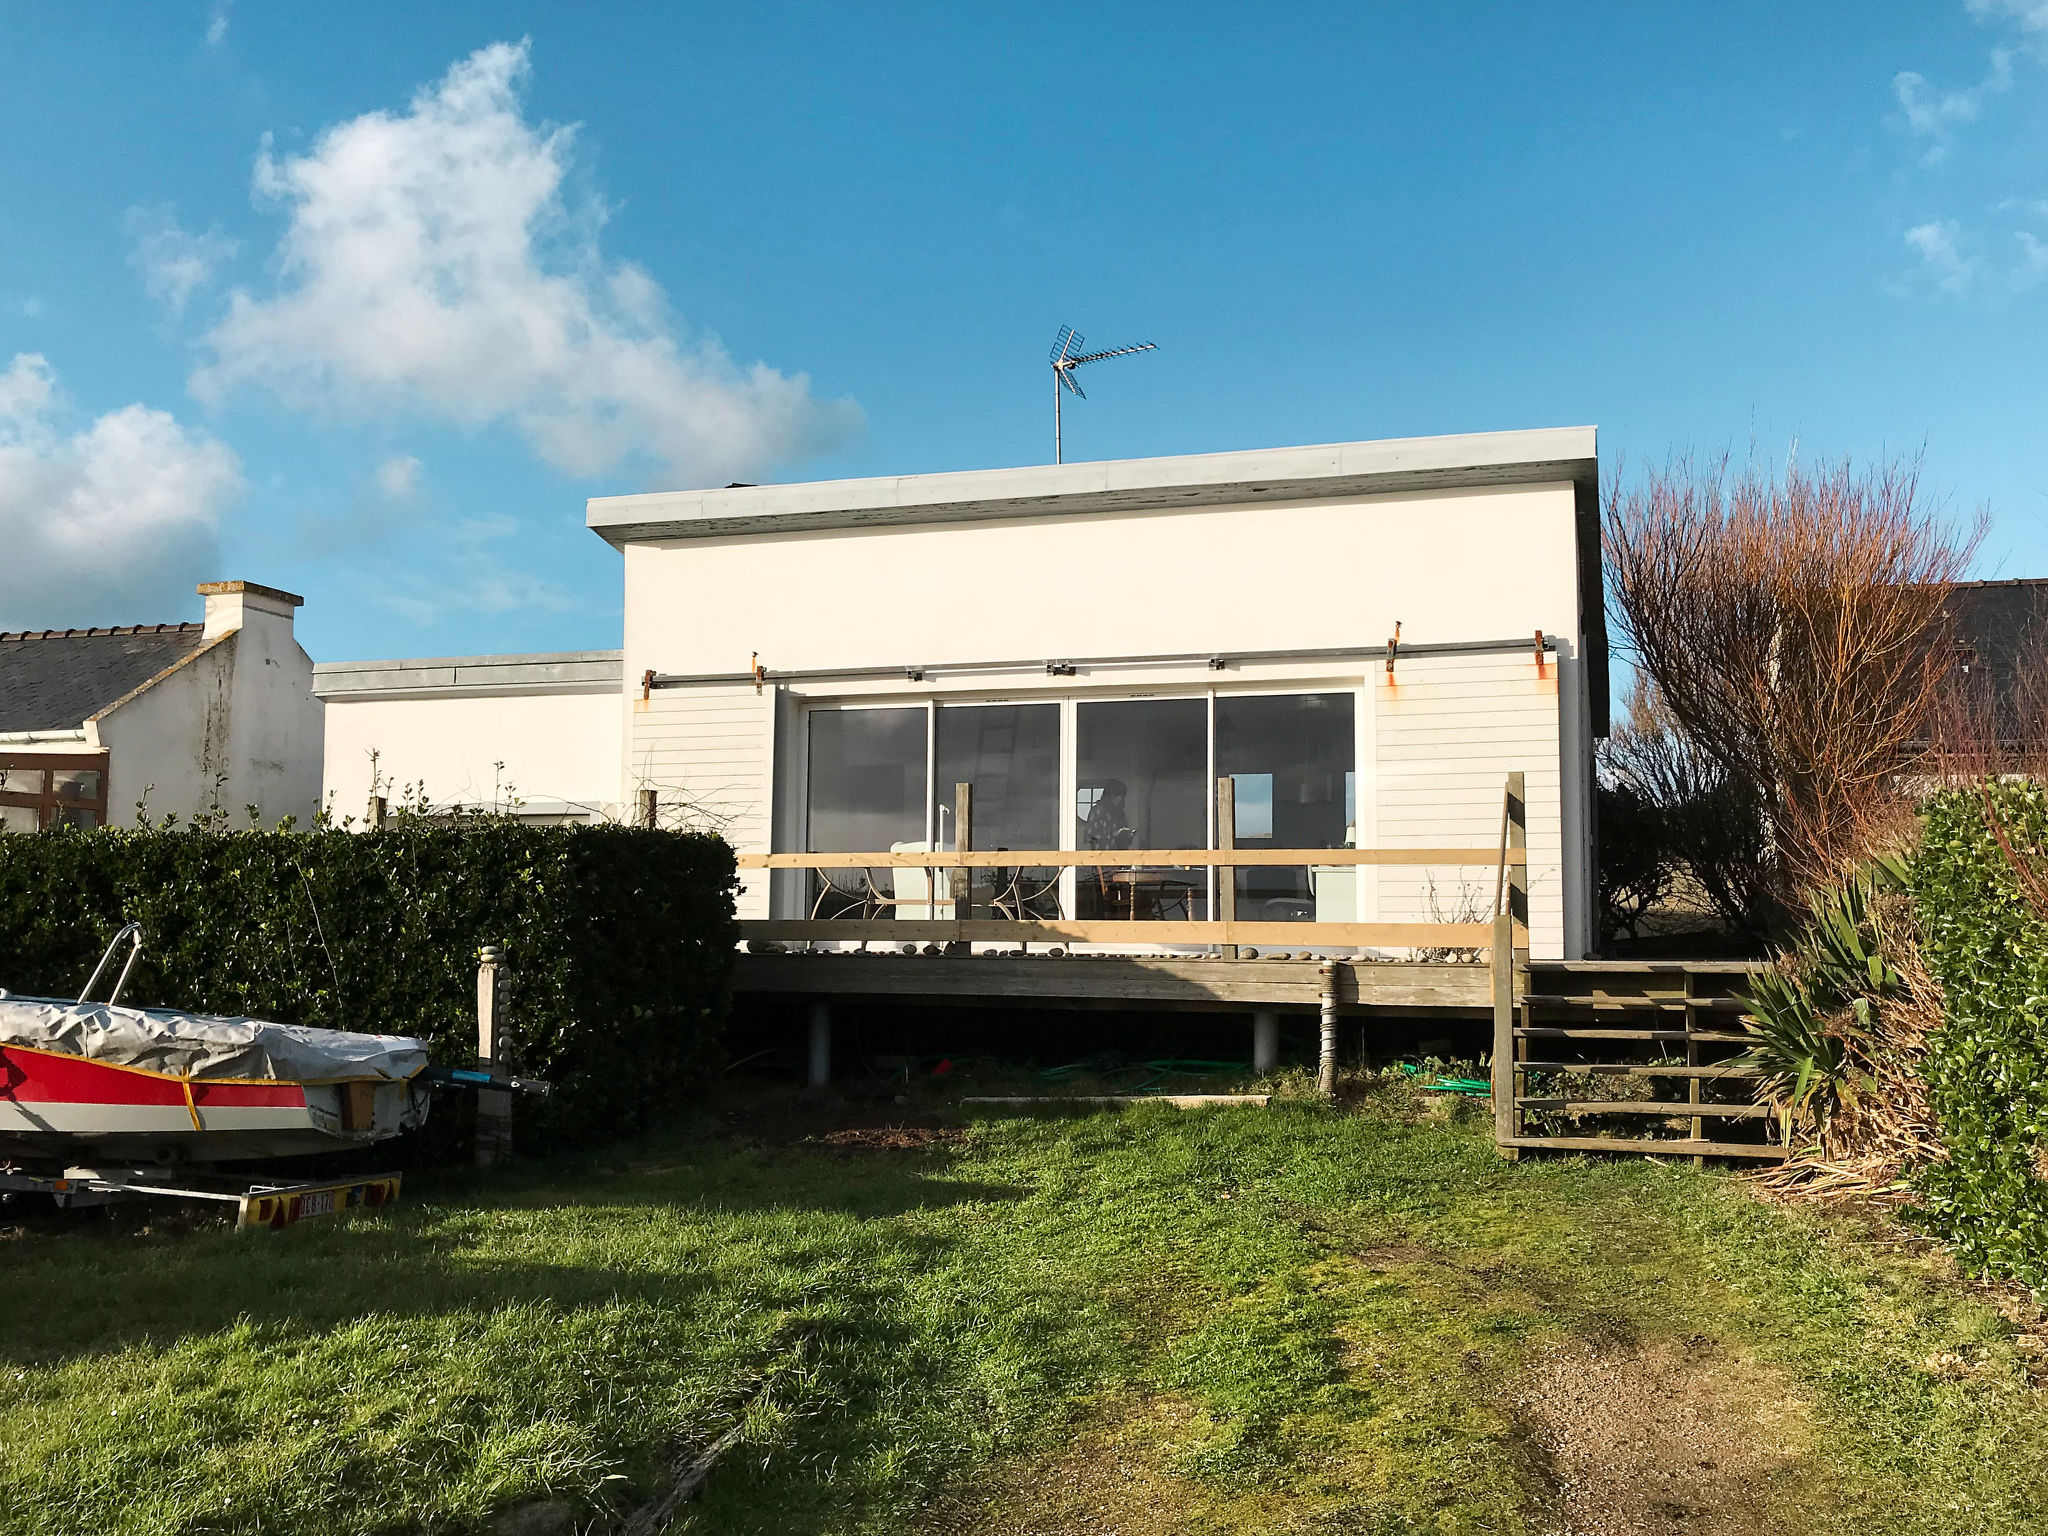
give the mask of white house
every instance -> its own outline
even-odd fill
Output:
[[[621,791],[622,669],[618,650],[318,664],[312,687],[326,706],[324,785],[335,815],[362,818],[373,794],[398,805],[409,790],[444,808],[489,809],[533,822],[591,822],[619,819]]]
[[[0,633],[0,830],[30,831],[64,822],[85,826],[134,824],[140,803],[153,819],[175,813],[183,820],[221,807],[240,825],[252,805],[266,826],[289,814],[304,824],[316,813],[320,795],[321,708],[311,691],[312,663],[294,637],[295,595],[247,581],[202,584],[203,622]]]
[[[605,497],[588,503],[588,525],[623,552],[625,598],[619,801],[721,828],[741,852],[950,849],[953,785],[972,783],[976,849],[1215,848],[1218,778],[1233,784],[1238,847],[1485,848],[1499,836],[1505,775],[1527,776],[1531,951],[1539,959],[1581,957],[1594,941],[1593,737],[1605,731],[1607,657],[1600,576],[1595,431],[1565,428],[904,477]],[[1483,915],[1494,897],[1492,870],[1307,866],[1239,871],[1236,911],[1268,921],[1425,922]],[[1043,916],[1204,916],[1216,895],[1202,871],[1050,870],[1012,905]],[[833,910],[835,897],[810,870],[752,872],[740,915],[788,918]],[[917,872],[884,871],[857,895],[890,903],[897,916],[935,915]]]

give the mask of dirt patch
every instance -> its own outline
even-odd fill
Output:
[[[1580,1342],[1552,1349],[1538,1359],[1515,1402],[1552,1495],[1552,1527],[1562,1536],[1759,1536],[1780,1529],[1769,1514],[1773,1496],[1795,1468],[1803,1448],[1804,1414],[1781,1380],[1758,1366],[1724,1356],[1708,1341],[1696,1338],[1682,1345],[1622,1346]]]
[[[904,1150],[958,1142],[963,1136],[961,1129],[936,1110],[893,1100],[834,1095],[792,1097],[784,1095],[729,1107],[719,1118],[724,1133],[740,1144],[770,1147],[827,1146],[849,1150]]]
[[[1011,1464],[992,1473],[979,1485],[938,1502],[912,1527],[919,1536],[1182,1536],[1197,1531],[1223,1536],[1302,1528],[1283,1497],[1254,1490],[1226,1490],[1174,1474],[1169,1467],[1178,1452],[1207,1433],[1207,1418],[1186,1399],[1163,1394],[1109,1404],[1050,1457]]]
[[[966,1135],[960,1129],[935,1126],[889,1125],[876,1127],[849,1127],[806,1138],[807,1142],[836,1150],[855,1151],[904,1151],[963,1144]]]

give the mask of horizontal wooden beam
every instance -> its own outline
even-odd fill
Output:
[[[1520,1136],[1501,1140],[1501,1146],[1523,1149],[1544,1149],[1571,1152],[1607,1152],[1677,1156],[1712,1156],[1773,1161],[1784,1161],[1784,1147],[1752,1143],[1726,1143],[1701,1140],[1616,1137],[1540,1137]]]
[[[1664,1077],[1686,1079],[1756,1078],[1763,1074],[1760,1068],[1745,1066],[1711,1065],[1650,1065],[1532,1061],[1515,1062],[1515,1070],[1524,1073],[1558,1073],[1629,1076],[1647,1078]]]
[[[1160,1103],[1183,1109],[1211,1106],[1267,1107],[1271,1096],[1264,1094],[1158,1094],[1154,1095],[1010,1096],[962,1096],[962,1105],[985,1105],[1023,1108],[1056,1109],[1077,1105],[1120,1107],[1151,1103]]]
[[[1372,945],[1413,948],[1485,948],[1492,942],[1490,923],[1363,923],[1166,921],[1154,920],[1000,921],[820,919],[816,920],[750,920],[739,923],[742,938],[802,942],[926,942],[1168,944]],[[1517,944],[1527,943],[1527,930],[1516,925]]]
[[[1740,1044],[1754,1044],[1755,1037],[1746,1033],[1698,1030],[1635,1030],[1549,1026],[1523,1026],[1516,1029],[1516,1036],[1524,1038],[1562,1038],[1587,1041],[1639,1042],[1647,1041]]]
[[[738,854],[736,862],[740,869],[932,868],[1091,868],[1160,867],[1194,869],[1214,867],[1478,866],[1497,867],[1503,860],[1499,849],[1458,848],[1362,849],[1232,849],[1104,850],[954,850],[927,852],[794,852]],[[1512,865],[1526,864],[1525,850],[1510,850],[1505,861]]]
[[[1662,1118],[1710,1117],[1744,1119],[1765,1119],[1771,1112],[1768,1107],[1754,1104],[1738,1105],[1676,1101],[1586,1101],[1555,1098],[1517,1098],[1517,1107],[1527,1111],[1544,1111],[1571,1115],[1620,1114],[1652,1115]]]

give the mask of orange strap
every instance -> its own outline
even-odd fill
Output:
[[[203,1133],[204,1129],[196,1104],[191,1078],[187,1075],[180,1078],[184,1093],[185,1101],[195,1130]]]

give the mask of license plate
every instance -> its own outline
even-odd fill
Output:
[[[311,1217],[330,1215],[352,1209],[381,1207],[397,1201],[402,1177],[392,1174],[334,1184],[300,1186],[248,1194],[242,1198],[238,1226],[277,1228]]]

